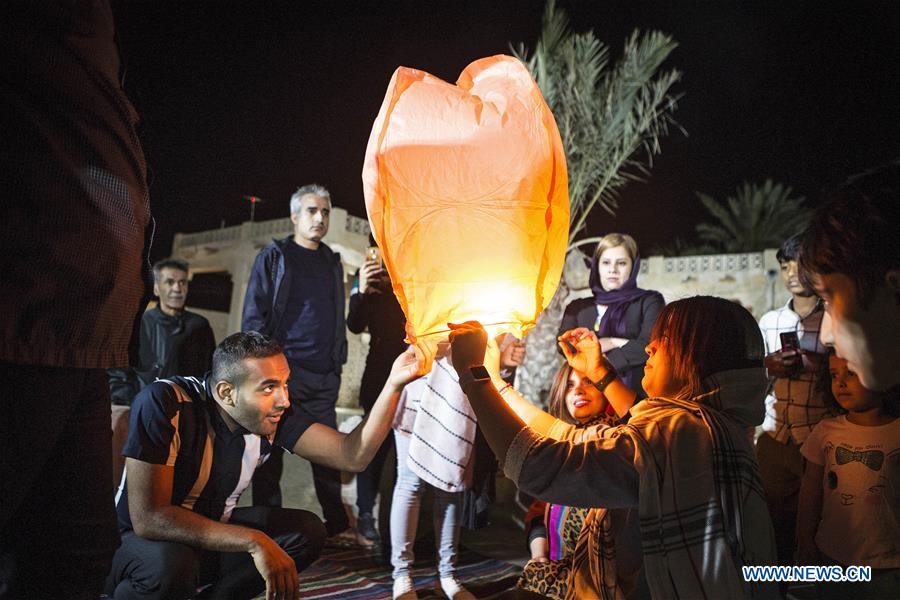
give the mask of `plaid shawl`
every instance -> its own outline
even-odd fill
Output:
[[[776,584],[753,584],[743,581],[741,565],[776,565],[774,534],[766,506],[758,467],[748,429],[762,421],[767,380],[763,369],[745,369],[719,373],[704,381],[704,393],[687,401],[653,397],[634,406],[629,424],[616,428],[594,428],[594,436],[628,435],[634,443],[634,465],[639,474],[639,513],[645,576],[653,598],[780,598]],[[624,599],[629,582],[620,581],[616,569],[615,533],[608,509],[595,508],[587,515],[575,554],[566,598]],[[573,439],[558,431],[551,437]]]

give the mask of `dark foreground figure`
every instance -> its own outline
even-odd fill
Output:
[[[149,216],[145,161],[135,132],[136,114],[121,89],[111,9],[106,1],[11,0],[0,4],[0,180],[2,211],[0,228],[0,376],[5,389],[0,406],[0,598],[97,598],[118,542],[113,503],[109,397],[105,369],[127,365],[129,342],[145,288],[141,265]]]

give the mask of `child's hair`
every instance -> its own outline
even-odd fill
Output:
[[[568,386],[568,382],[573,369],[567,362],[564,362],[557,371],[550,389],[548,403],[548,413],[560,420],[570,424],[578,424],[578,421],[570,414],[566,404],[566,397]]]
[[[801,241],[801,234],[797,234],[784,241],[776,253],[776,258],[780,264],[781,263],[797,260]]]
[[[721,298],[709,296],[696,296],[669,303],[660,313],[653,327],[651,339],[659,341],[666,349],[672,364],[673,375],[686,383],[677,396],[681,398],[688,398],[701,393],[703,380],[714,373],[729,370],[763,366],[764,344],[758,324],[750,313],[740,304]]]

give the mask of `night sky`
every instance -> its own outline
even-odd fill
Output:
[[[539,33],[543,1],[439,2],[421,1],[337,3],[197,2],[114,1],[127,92],[143,118],[140,132],[151,169],[151,206],[159,224],[153,259],[169,254],[173,234],[239,224],[249,218],[249,205],[240,198],[249,193],[269,200],[257,206],[257,221],[287,216],[289,196],[298,185],[314,181],[329,187],[335,204],[358,216],[365,216],[360,173],[369,132],[393,70],[400,65],[420,68],[451,82],[474,59],[509,51],[509,42],[534,45]],[[689,135],[674,133],[664,139],[649,180],[625,188],[617,218],[597,210],[585,235],[599,235],[612,230],[631,232],[645,249],[691,235],[695,223],[705,217],[695,190],[723,198],[744,181],[772,177],[789,185],[814,204],[823,191],[853,173],[900,156],[900,2],[659,2],[562,0],[576,31],[592,28],[617,56],[631,29],[658,29],[672,35],[680,44],[665,66],[684,72],[676,91],[684,95],[674,116]]]

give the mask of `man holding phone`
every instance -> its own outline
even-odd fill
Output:
[[[831,412],[825,406],[817,381],[825,347],[819,335],[824,309],[821,300],[801,282],[798,266],[799,236],[793,236],[783,243],[777,254],[782,280],[792,297],[785,306],[765,313],[759,323],[766,346],[767,355],[765,361],[770,379],[770,389],[763,431],[757,442],[757,454],[770,512],[775,527],[779,564],[791,564],[796,545],[795,537],[798,495],[803,471],[803,458],[798,450],[815,425]]]
[[[359,393],[359,404],[367,416],[371,411],[380,391],[389,375],[392,363],[407,347],[405,340],[405,315],[392,290],[390,278],[384,266],[380,250],[370,235],[370,245],[366,250],[366,259],[359,271],[357,280],[350,293],[346,327],[354,334],[360,334],[367,330],[371,336]],[[393,443],[393,436],[388,436],[367,468],[356,476],[358,517],[357,522],[358,541],[365,546],[373,546],[381,542],[373,512],[383,467]]]

